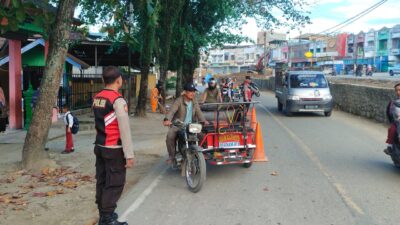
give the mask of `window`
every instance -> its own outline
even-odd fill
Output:
[[[246,54],[246,59],[247,61],[250,57],[249,54]]]
[[[326,52],[326,47],[324,47],[323,50],[323,52]]]
[[[225,61],[229,60],[229,53],[225,53],[224,58]]]
[[[293,88],[326,88],[327,86],[327,82],[324,76],[320,74],[313,74],[301,75],[293,74],[295,75],[290,75],[290,87]]]
[[[235,60],[235,55],[231,55],[231,60]]]

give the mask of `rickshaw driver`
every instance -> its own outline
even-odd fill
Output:
[[[170,127],[167,134],[166,139],[166,144],[169,156],[167,163],[171,165],[175,156],[175,149],[176,139],[179,128],[173,126],[171,121],[178,120],[182,121],[186,124],[192,123],[196,119],[205,124],[205,125],[209,125],[209,122],[205,118],[200,108],[198,103],[195,98],[195,92],[197,91],[193,83],[188,83],[184,86],[184,90],[183,95],[177,98],[172,106],[170,111],[164,119],[163,124],[164,126],[168,126]]]

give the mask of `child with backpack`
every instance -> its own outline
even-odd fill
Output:
[[[64,122],[66,126],[66,143],[65,150],[60,153],[63,154],[68,154],[74,152],[73,135],[73,134],[77,133],[75,126],[74,121],[76,121],[76,117],[71,113],[68,106],[64,104],[63,108],[64,118]]]

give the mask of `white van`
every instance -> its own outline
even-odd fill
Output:
[[[325,116],[331,116],[333,105],[333,101],[328,82],[322,71],[291,71],[280,75],[276,75],[275,80],[275,95],[277,99],[277,105],[279,111],[285,110],[287,116],[291,116],[293,112],[323,112]]]

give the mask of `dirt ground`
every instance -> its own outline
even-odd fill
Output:
[[[93,152],[94,131],[81,131],[75,138],[75,153],[64,155],[59,153],[64,149],[65,141],[63,137],[52,140],[48,144],[50,158],[57,162],[60,168],[43,168],[40,173],[35,174],[18,169],[22,153],[22,144],[0,144],[0,225],[7,225],[92,225],[97,223],[97,209],[94,202],[95,196],[95,160]],[[155,163],[159,162],[160,158],[166,154],[165,141],[166,128],[162,127],[162,115],[149,112],[147,118],[140,119],[132,118],[131,123],[132,132],[135,149],[135,166],[127,171],[127,183],[124,190],[124,194],[137,183],[142,177],[146,175]]]

